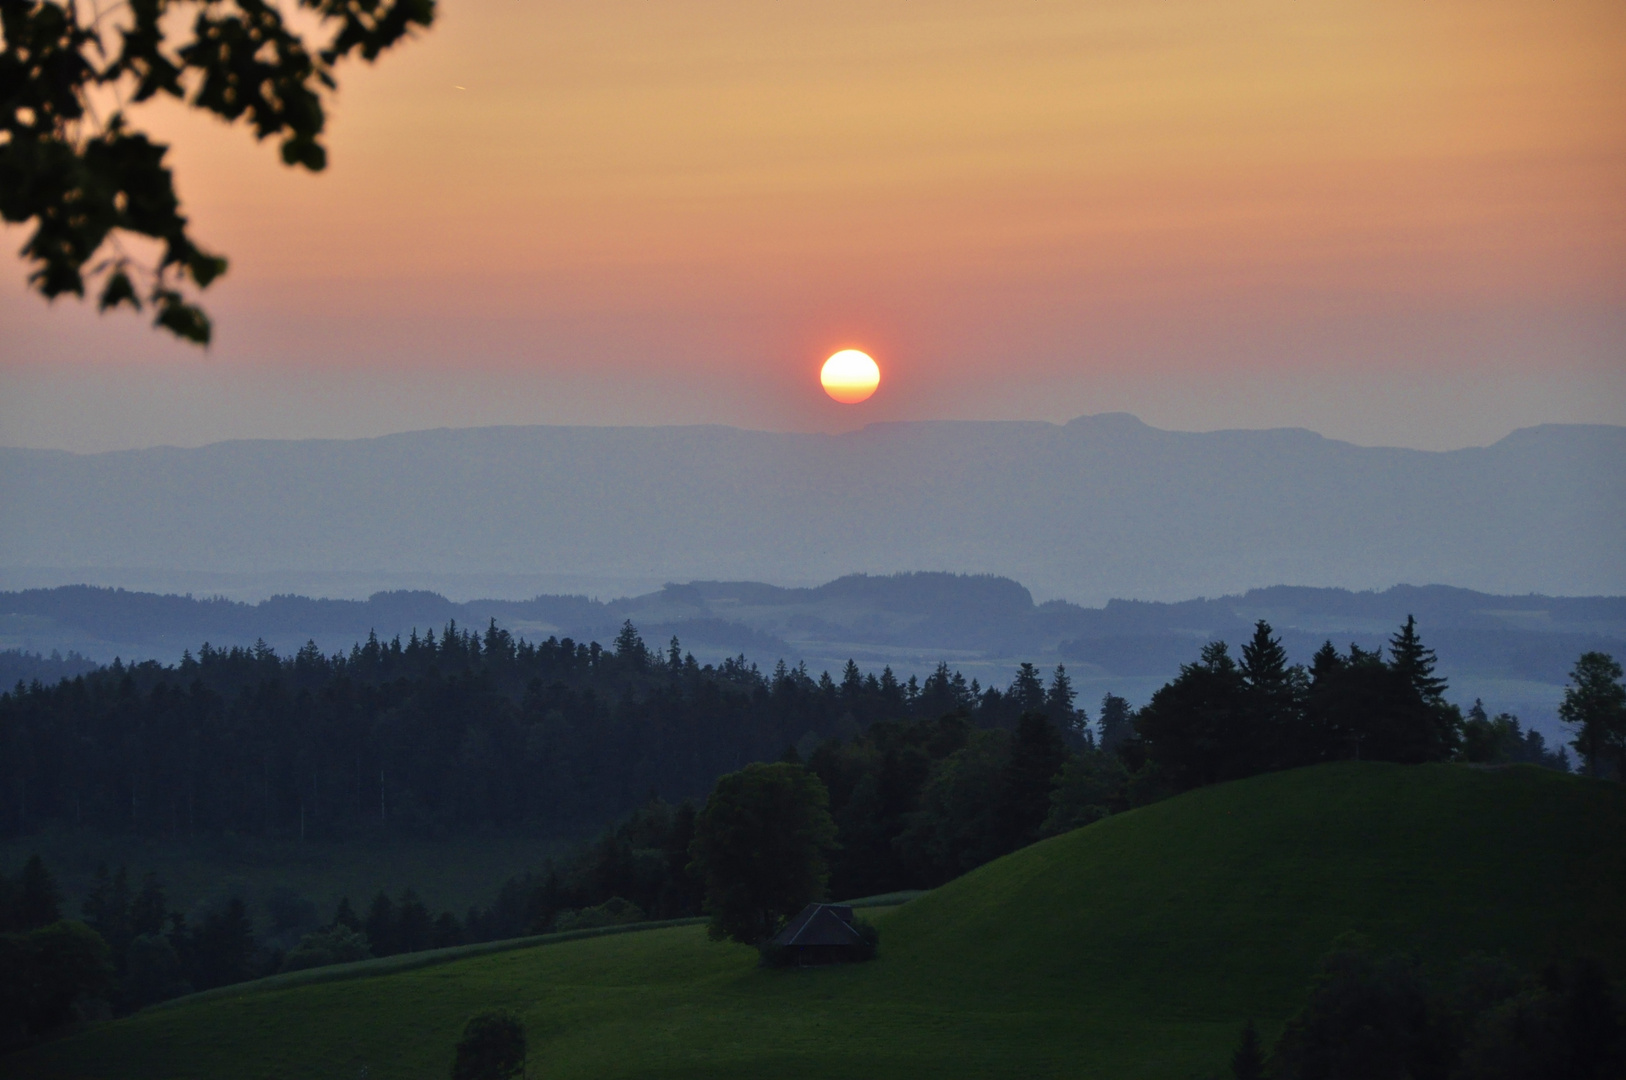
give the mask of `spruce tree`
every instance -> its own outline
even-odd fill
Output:
[[[395,922],[395,946],[397,952],[418,952],[431,947],[434,930],[433,920],[427,908],[410,887],[403,893],[397,906]]]
[[[1037,840],[1051,807],[1051,791],[1056,777],[1068,760],[1068,752],[1058,729],[1041,712],[1028,712],[1021,715],[1011,740],[1009,759],[1002,774],[995,812],[1001,851],[1011,851]]]
[[[1102,698],[1099,722],[1099,746],[1103,751],[1114,752],[1126,741],[1134,737],[1134,716],[1126,699],[1109,693]]]
[[[366,935],[375,955],[381,957],[396,954],[399,950],[396,934],[396,918],[394,904],[384,892],[380,891],[372,902],[364,926]]]
[[[162,934],[168,920],[169,912],[167,897],[156,875],[149,871],[143,878],[141,887],[131,903],[129,913],[129,928],[133,936]]]
[[[1253,741],[1254,769],[1261,770],[1305,764],[1315,759],[1302,744],[1304,733],[1301,729],[1301,704],[1297,690],[1302,681],[1302,673],[1288,666],[1286,653],[1267,621],[1258,619],[1252,639],[1242,647],[1239,669],[1246,691],[1248,722],[1247,737]]]
[[[1264,1076],[1264,1054],[1254,1021],[1250,1020],[1243,1026],[1239,1044],[1231,1059],[1231,1071],[1235,1080],[1261,1080]]]
[[[1415,617],[1408,614],[1406,622],[1389,640],[1390,656],[1389,666],[1407,680],[1423,700],[1432,704],[1441,701],[1448,682],[1433,675],[1437,660],[1434,651],[1424,647],[1417,633]]]
[[[1045,697],[1044,711],[1065,732],[1075,737],[1082,737],[1088,742],[1087,718],[1082,711],[1075,708],[1077,694],[1063,665],[1058,664],[1054,670],[1052,680]]]
[[[618,661],[637,670],[645,667],[648,657],[645,645],[633,622],[629,619],[624,621],[623,625],[615,640],[615,656]]]
[[[1021,663],[1008,693],[1011,703],[1019,714],[1042,711],[1047,701],[1042,681],[1035,666],[1029,662]]]
[[[336,928],[341,926],[354,931],[360,931],[364,928],[362,921],[355,912],[347,895],[341,897],[336,909],[334,918],[330,926]]]

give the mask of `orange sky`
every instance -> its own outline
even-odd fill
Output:
[[[1626,11],[1619,0],[1395,2],[979,2],[444,0],[436,27],[372,67],[345,68],[324,176],[291,173],[244,133],[166,106],[146,113],[167,138],[198,237],[231,255],[232,273],[207,295],[219,336],[207,359],[119,319],[27,297],[20,262],[0,278],[0,443],[91,448],[242,435],[362,434],[447,423],[717,421],[764,428],[832,428],[881,419],[995,415],[1054,419],[1119,408],[1174,427],[1301,425],[1358,441],[1460,446],[1543,420],[1626,422]],[[884,366],[883,390],[861,407],[833,406],[817,388],[818,362],[844,344],[868,348]]]

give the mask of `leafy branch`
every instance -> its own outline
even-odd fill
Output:
[[[203,290],[227,270],[227,261],[193,242],[164,158],[169,148],[131,126],[125,108],[164,94],[234,122],[244,118],[258,139],[279,138],[283,162],[315,172],[326,166],[324,97],[337,88],[333,67],[352,53],[370,61],[434,17],[434,0],[287,0],[316,17],[308,35],[293,30],[275,0],[128,0],[104,10],[93,0],[87,12],[77,0],[0,0],[0,219],[36,225],[20,253],[33,265],[28,283],[50,300],[67,292],[84,298],[87,275],[100,281],[99,309],[151,306],[155,324],[187,340],[207,345],[213,331],[207,314],[183,292],[187,282]],[[148,237],[161,245],[156,265],[140,265],[119,242],[120,232]],[[118,106],[104,120],[98,116],[92,95],[107,92]],[[190,33],[167,34],[192,11]]]

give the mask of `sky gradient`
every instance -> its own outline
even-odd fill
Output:
[[[773,430],[839,430],[882,419],[1049,418],[1122,410],[1171,428],[1303,426],[1357,442],[1439,448],[1490,443],[1516,427],[1551,421],[1626,423],[1626,8],[1616,0],[1369,2],[843,2],[443,0],[436,27],[375,65],[343,68],[325,175],[293,173],[246,133],[165,104],[144,113],[166,138],[197,237],[231,256],[232,272],[205,295],[218,335],[207,354],[69,301],[49,306],[24,290],[21,261],[0,275],[0,444],[92,450],[248,436],[343,436],[490,423],[722,423]],[[836,405],[818,387],[819,364],[840,347],[865,348],[883,367],[881,391],[860,406]]]

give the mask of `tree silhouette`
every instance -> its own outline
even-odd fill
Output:
[[[1589,773],[1596,773],[1599,760],[1614,759],[1620,778],[1626,778],[1626,688],[1621,685],[1622,666],[1608,654],[1594,651],[1583,654],[1575,664],[1559,710],[1560,719],[1577,730],[1572,744],[1581,755]]]
[[[1231,1071],[1235,1080],[1263,1080],[1265,1063],[1263,1051],[1256,1026],[1250,1019],[1243,1027],[1238,1046],[1231,1059]]]

